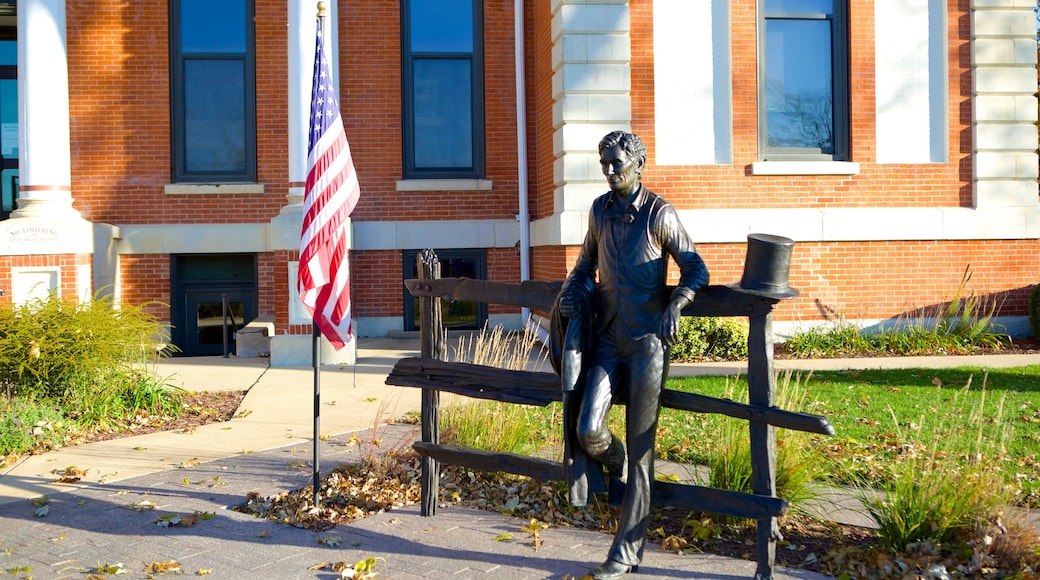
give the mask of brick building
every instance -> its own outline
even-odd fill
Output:
[[[675,204],[711,270],[713,284],[739,280],[748,232],[775,233],[796,239],[790,282],[802,295],[778,306],[774,319],[778,331],[839,318],[872,324],[941,304],[952,297],[966,269],[973,272],[967,290],[1001,299],[1000,321],[1014,334],[1024,334],[1028,290],[1040,277],[1035,24],[1033,4],[1017,0],[703,0],[341,0],[331,2],[328,27],[344,120],[363,193],[352,219],[351,274],[356,332],[376,337],[414,328],[413,305],[401,286],[421,248],[437,249],[447,274],[506,281],[563,279],[577,254],[592,198],[606,190],[595,149],[600,136],[619,127],[641,135],[651,151],[643,182]],[[99,291],[148,308],[173,326],[171,340],[189,354],[221,353],[224,300],[237,324],[259,317],[274,319],[272,354],[275,365],[307,362],[310,327],[294,295],[316,12],[312,0],[228,0],[222,1],[0,0],[0,300],[21,302],[51,291],[84,299]],[[519,311],[453,303],[447,316],[459,329],[484,323],[519,326]]]

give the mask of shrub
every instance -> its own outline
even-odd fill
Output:
[[[745,320],[737,318],[695,317],[682,317],[677,340],[670,350],[670,360],[674,362],[685,362],[702,359],[725,360],[737,360],[746,358],[747,354],[748,326]]]
[[[115,308],[110,298],[97,295],[90,302],[82,303],[52,295],[48,300],[35,300],[22,305],[7,304],[0,306],[0,382],[7,387],[10,396],[29,395],[37,399],[61,399],[78,387],[97,387],[98,383],[112,374],[132,375],[136,373],[134,367],[157,356],[165,328],[139,306],[127,305]]]
[[[65,430],[79,427],[119,429],[140,412],[158,416],[175,417],[181,411],[183,392],[168,385],[147,369],[164,346],[165,328],[139,306],[124,305],[117,310],[111,299],[98,295],[90,302],[83,303],[51,296],[46,300],[36,300],[22,305],[0,304],[0,409],[6,408],[4,421],[0,421],[0,454],[43,451],[61,445]],[[26,435],[25,425],[35,426],[32,436]],[[59,431],[54,425],[66,425]]]
[[[1033,337],[1040,340],[1040,282],[1031,290],[1029,301],[1029,322]]]
[[[60,447],[64,442],[66,429],[60,413],[46,404],[19,397],[8,400],[0,404],[0,457],[9,454],[25,454],[40,450],[46,450]]]

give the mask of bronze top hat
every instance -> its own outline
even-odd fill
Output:
[[[743,293],[771,299],[779,300],[798,297],[799,291],[788,286],[788,281],[791,253],[795,242],[788,238],[770,234],[754,233],[748,235],[747,251],[742,278],[739,284],[730,284],[730,288]]]

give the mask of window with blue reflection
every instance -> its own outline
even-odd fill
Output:
[[[834,0],[765,0],[765,9],[768,17],[769,13],[806,14],[833,14],[834,10]]]
[[[409,17],[411,48],[412,52],[447,53],[472,53],[474,46],[474,35],[473,0],[412,0],[410,4],[410,13]]]
[[[173,144],[173,181],[178,182],[256,182],[255,70],[252,26],[253,0],[170,0],[171,20],[171,83]]]
[[[17,65],[17,42],[14,40],[4,40],[0,42],[0,65]]]
[[[186,169],[189,173],[230,171],[240,173],[246,171],[245,124],[245,111],[242,62],[237,60],[194,60],[185,63],[185,154]]]
[[[404,174],[406,178],[483,178],[483,85],[481,3],[477,0],[404,0],[402,4],[404,29],[402,33]]]
[[[762,0],[760,70],[760,155],[763,159],[808,158],[843,160],[847,159],[848,127],[847,49],[848,39],[845,4],[839,0]]]
[[[246,53],[246,7],[245,0],[181,0],[180,39],[182,53]]]
[[[468,168],[472,165],[473,137],[472,100],[470,62],[466,60],[424,60],[414,61],[414,91],[415,163],[417,167],[438,168]]]
[[[767,33],[766,49],[768,62],[766,76],[767,139],[770,147],[817,149],[826,153],[832,153],[832,67],[830,49],[830,22],[825,20],[778,20],[770,23]]]

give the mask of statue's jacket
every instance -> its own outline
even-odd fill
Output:
[[[594,348],[594,338],[615,321],[621,328],[614,329],[635,338],[658,332],[663,312],[674,294],[680,293],[692,301],[696,292],[708,284],[707,268],[695,249],[692,240],[679,221],[673,205],[642,186],[626,209],[611,192],[594,200],[590,213],[589,227],[575,266],[561,288],[560,297],[569,292],[581,300],[580,314],[570,320],[559,314],[559,296],[550,316],[550,358],[561,381],[564,392],[564,461],[572,505],[585,505],[588,493],[602,490],[602,467],[585,456],[574,434],[585,373]],[[680,280],[671,294],[667,290],[667,262],[670,255],[679,267]]]

